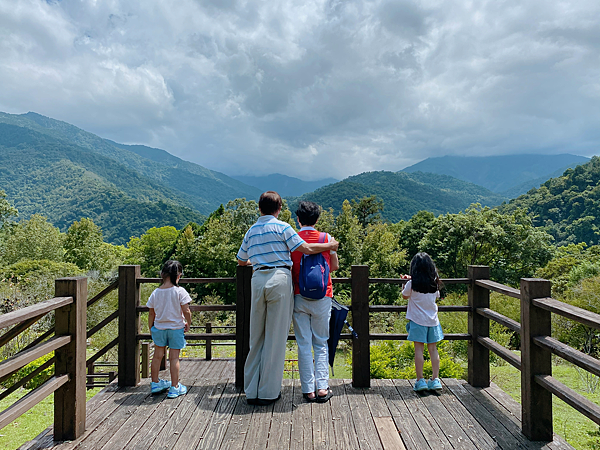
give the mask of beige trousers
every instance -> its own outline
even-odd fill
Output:
[[[251,283],[252,289],[250,320],[250,346],[244,369],[244,388],[247,398],[274,399],[278,397],[282,384],[287,337],[289,332],[293,311],[293,293],[291,272],[286,269],[271,269],[254,272]]]

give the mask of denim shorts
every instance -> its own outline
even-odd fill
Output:
[[[178,329],[170,329],[160,330],[153,326],[151,329],[151,335],[154,342],[156,346],[163,347],[167,346],[172,349],[182,349],[186,347],[186,343],[184,335],[184,328]]]
[[[406,326],[406,329],[408,333],[408,340],[410,341],[429,344],[438,342],[444,339],[443,331],[440,324],[436,326],[430,327],[419,325],[409,320]]]

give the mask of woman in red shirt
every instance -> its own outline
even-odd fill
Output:
[[[325,297],[318,299],[310,299],[300,295],[299,278],[302,253],[296,251],[291,253],[293,263],[292,272],[294,287],[294,309],[293,316],[294,330],[298,347],[298,363],[302,392],[305,399],[310,402],[326,402],[333,396],[329,386],[328,350],[327,341],[329,337],[329,323],[331,311],[331,300],[334,294],[330,275],[328,279]],[[322,234],[314,228],[320,216],[320,208],[316,203],[304,201],[299,204],[296,214],[301,229],[298,235],[308,243],[317,243]],[[335,271],[340,267],[336,252],[322,252],[322,254],[331,271]],[[325,233],[325,239],[320,240],[328,243],[332,237]],[[314,352],[314,366],[313,363],[313,350]]]

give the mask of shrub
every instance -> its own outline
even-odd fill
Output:
[[[371,346],[370,361],[370,374],[371,378],[405,379],[416,378],[416,374],[414,366],[414,345],[410,342],[385,341]],[[464,370],[448,353],[448,341],[440,341],[437,346],[440,357],[440,377],[455,378],[462,378]],[[427,348],[425,348],[424,378],[432,377],[432,369]]]
[[[54,356],[54,351],[53,353],[48,354],[33,361],[18,371],[2,383],[4,387],[8,388],[34,371]],[[34,389],[40,386],[54,374],[54,364],[52,364],[34,377],[24,385],[25,388],[30,389]]]

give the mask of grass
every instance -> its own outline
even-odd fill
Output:
[[[600,449],[600,437],[598,432],[599,428],[596,424],[553,395],[553,418],[554,432],[563,437],[569,444],[578,449],[588,449],[593,450]],[[583,395],[596,404],[600,404],[600,386],[593,392],[589,392],[598,378],[591,378],[587,380],[579,374],[578,370],[570,363],[553,364],[553,377]],[[521,376],[518,370],[509,365],[491,366],[491,380],[520,403],[520,394]]]
[[[26,442],[33,439],[53,423],[54,414],[53,397],[53,393],[33,408],[0,430],[0,449],[7,450],[11,450],[16,449]],[[24,389],[20,389],[1,401],[0,402],[0,411],[3,411],[31,391]],[[87,400],[93,397],[96,393],[100,391],[100,387],[87,391]]]

